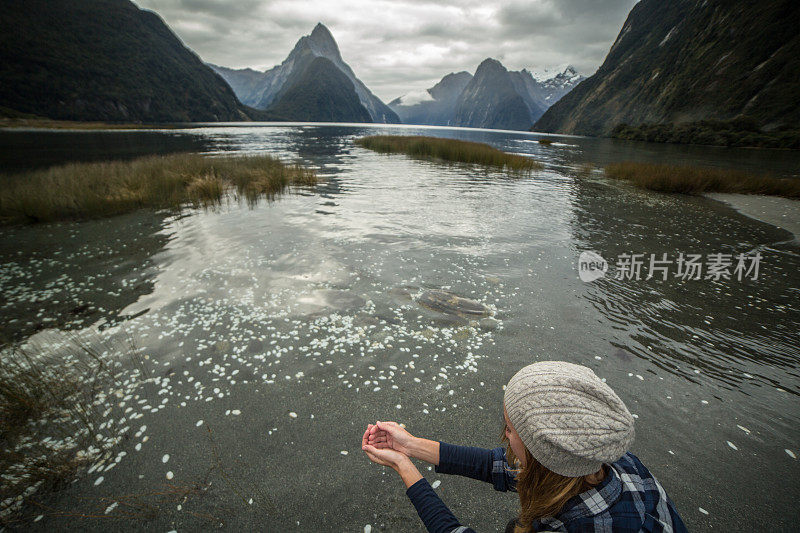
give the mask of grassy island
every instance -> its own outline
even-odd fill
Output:
[[[439,160],[449,162],[460,162],[504,169],[516,172],[527,172],[542,168],[542,164],[528,157],[506,153],[487,144],[446,138],[419,136],[406,136],[378,135],[356,139],[356,144],[368,149],[383,153],[403,153],[416,158],[430,160]]]
[[[783,179],[741,171],[725,169],[631,162],[612,163],[605,167],[605,174],[609,177],[630,182],[642,188],[656,191],[689,194],[697,194],[707,192],[714,192],[769,195],[800,199],[800,179]]]
[[[0,177],[4,185],[0,193],[0,223],[31,223],[106,217],[145,208],[179,208],[184,205],[206,206],[220,203],[226,193],[230,191],[252,203],[263,197],[271,198],[291,185],[314,185],[317,179],[315,171],[298,165],[289,165],[270,155],[212,157],[196,154],[177,154],[164,156],[149,156],[128,161],[73,163],[33,172]]]

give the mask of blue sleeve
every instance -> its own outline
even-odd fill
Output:
[[[435,468],[436,473],[453,474],[460,475],[491,483],[497,491],[515,491],[516,484],[515,475],[510,469],[505,456],[505,448],[501,447],[490,449],[452,445],[440,441],[439,458],[439,463]]]
[[[453,514],[435,492],[427,480],[423,478],[418,481],[408,488],[406,492],[429,533],[475,533],[474,530],[461,525]]]

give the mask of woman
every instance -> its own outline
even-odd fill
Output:
[[[414,437],[396,422],[379,422],[369,425],[363,436],[362,448],[373,462],[394,468],[407,486],[407,494],[430,533],[464,533],[474,531],[460,524],[409,459],[416,458],[436,465],[435,472],[462,475],[492,483],[497,491],[517,491],[521,502],[518,516],[508,524],[506,531],[516,533],[539,531],[584,532],[606,531],[685,532],[686,528],[663,488],[635,456],[627,451],[634,437],[633,418],[620,398],[588,368],[566,362],[548,361],[528,365],[512,377],[504,393],[504,440],[509,448],[485,449],[452,445]]]

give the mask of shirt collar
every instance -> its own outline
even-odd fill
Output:
[[[608,465],[608,470],[607,475],[600,484],[586,491],[581,493],[567,501],[562,510],[558,515],[559,520],[566,522],[582,517],[593,516],[600,514],[608,510],[619,498],[622,492],[622,483],[619,474],[615,469],[613,465]]]

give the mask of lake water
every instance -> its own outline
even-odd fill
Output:
[[[590,366],[615,389],[638,419],[633,450],[668,490],[690,530],[793,530],[799,521],[800,422],[800,248],[788,232],[744,216],[708,198],[650,193],[609,181],[586,166],[626,160],[704,164],[798,176],[799,153],[688,147],[554,136],[555,145],[540,145],[536,134],[482,130],[351,125],[228,125],[159,131],[57,132],[0,131],[0,168],[16,171],[60,162],[192,150],[211,154],[266,152],[315,167],[321,179],[316,189],[291,192],[254,208],[231,201],[215,210],[188,210],[181,214],[142,212],[105,220],[0,229],[0,288],[3,337],[52,344],[65,335],[110,344],[131,336],[149,360],[150,380],[122,379],[114,407],[119,437],[113,469],[92,472],[57,493],[36,495],[47,507],[26,507],[27,527],[144,530],[240,529],[350,531],[420,531],[422,527],[397,475],[369,462],[359,449],[364,427],[377,419],[403,421],[413,434],[460,444],[496,447],[502,424],[502,387],[518,368],[537,360],[560,359]],[[545,169],[524,177],[377,154],[353,145],[355,137],[377,133],[438,135],[487,143],[543,161]],[[680,254],[760,254],[758,278],[682,280],[672,264],[668,279],[616,279],[614,265],[621,254],[665,254],[672,260]],[[516,495],[495,493],[490,486],[421,469],[461,521],[480,531],[500,530],[516,510]],[[423,307],[416,299],[430,290],[442,290],[484,303],[492,318],[478,322]],[[606,277],[589,283],[579,280],[577,262],[581,251],[596,251],[612,265]]]

